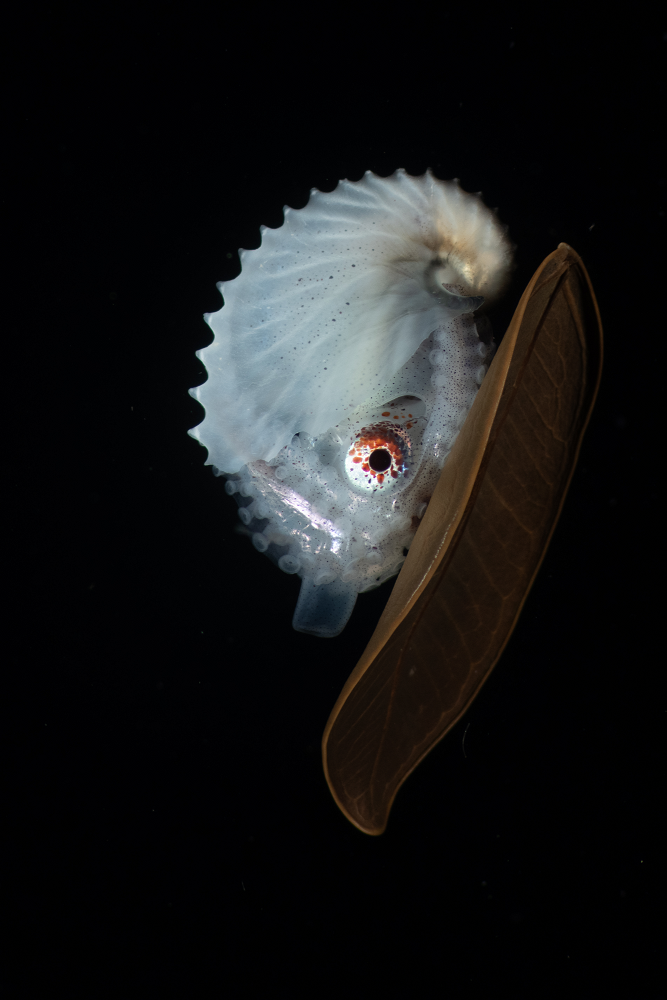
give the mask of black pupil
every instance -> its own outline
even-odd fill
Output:
[[[385,449],[376,449],[371,454],[368,461],[370,468],[379,473],[384,472],[391,467],[391,454]]]

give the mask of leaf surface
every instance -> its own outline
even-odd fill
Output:
[[[422,759],[463,715],[497,662],[515,626],[557,523],[598,389],[602,359],[602,330],[595,295],[582,261],[570,247],[563,243],[539,267],[526,289],[464,425],[456,441],[377,628],[335,704],[323,735],[324,772],[335,801],[350,821],[367,834],[383,833],[397,790]]]

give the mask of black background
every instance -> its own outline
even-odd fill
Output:
[[[145,994],[166,983],[194,996],[308,989],[309,995],[440,991],[450,996],[580,997],[664,998],[664,668],[657,646],[663,613],[661,485],[665,170],[665,25],[612,6],[594,29],[573,9],[527,20],[508,8],[452,14],[423,6],[367,12],[331,6],[300,11],[168,8],[144,14],[97,6],[71,13],[35,7],[5,43],[7,87],[5,211],[10,262],[6,299],[7,643],[2,715],[5,848],[2,853],[3,899],[17,937],[0,980],[29,994],[43,975],[61,995]],[[606,333],[602,388],[559,526],[515,634],[474,706],[401,789],[383,837],[367,838],[346,821],[330,797],[321,769],[320,736],[338,694],[374,629],[391,585],[361,598],[345,634],[327,642],[290,629],[299,581],[281,573],[237,531],[236,505],[204,464],[205,452],[186,432],[204,416],[186,390],[205,378],[194,352],[211,339],[201,314],[221,306],[215,283],[239,273],[237,249],[259,246],[259,225],[280,226],[283,205],[305,206],[311,187],[331,191],[339,180],[398,169],[459,179],[498,211],[518,249],[515,279],[494,319],[500,334],[535,268],[563,240],[580,253],[594,283]]]

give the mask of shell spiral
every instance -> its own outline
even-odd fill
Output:
[[[241,252],[242,272],[235,280],[218,286],[224,297],[224,308],[206,317],[215,339],[197,354],[208,370],[208,381],[190,392],[206,409],[205,421],[189,432],[208,449],[207,463],[229,476],[227,488],[245,501],[238,514],[251,528],[256,547],[271,554],[282,569],[304,577],[294,627],[324,635],[338,634],[348,617],[357,594],[397,572],[413,531],[483,377],[489,346],[479,335],[474,314],[482,301],[499,294],[511,269],[511,248],[502,225],[478,197],[429,174],[413,177],[401,170],[385,179],[368,172],[359,182],[342,181],[331,194],[314,191],[303,210],[285,209],[285,225],[275,230],[263,229],[260,249]]]

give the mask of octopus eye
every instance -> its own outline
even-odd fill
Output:
[[[404,428],[390,422],[381,422],[363,428],[357,433],[352,441],[345,457],[345,470],[351,485],[363,492],[389,491],[404,485],[410,471],[411,447],[410,437]]]

